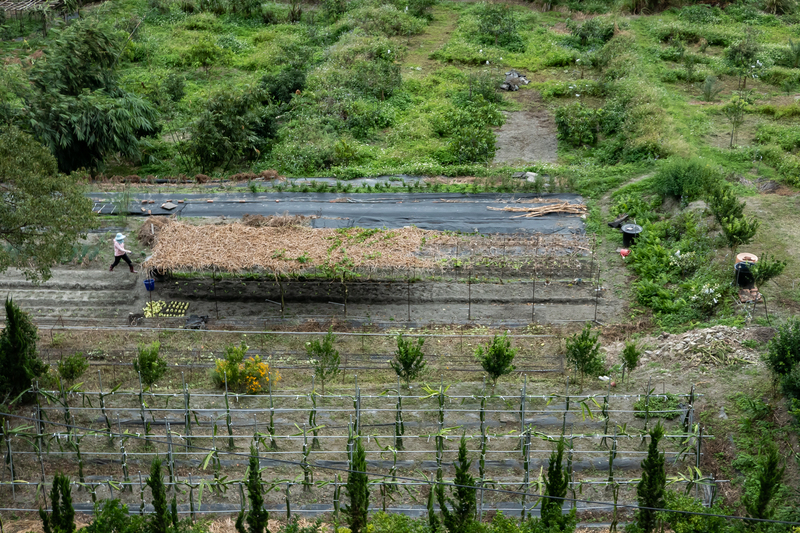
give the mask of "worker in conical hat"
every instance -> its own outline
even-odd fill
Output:
[[[128,265],[131,273],[136,273],[133,265],[127,254],[132,252],[124,247],[124,241],[126,236],[118,232],[113,241],[115,259],[113,264],[110,266],[109,271],[113,271],[115,267],[119,264],[120,260],[124,260]]]

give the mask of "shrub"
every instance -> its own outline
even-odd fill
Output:
[[[760,224],[759,220],[751,219],[749,220],[744,217],[739,218],[729,218],[723,219],[721,225],[727,244],[731,250],[735,250],[739,246],[750,243],[757,231]]]
[[[485,348],[481,346],[477,347],[475,351],[476,358],[492,381],[493,386],[495,386],[499,378],[504,375],[511,373],[516,367],[512,364],[517,351],[517,348],[512,349],[506,333],[501,336],[495,335],[490,343]]]
[[[770,257],[768,254],[761,257],[759,260],[751,269],[754,279],[754,284],[759,287],[762,287],[767,281],[782,274],[786,266],[786,261],[775,260],[774,256]]]
[[[198,5],[199,10],[205,12],[209,12],[219,16],[225,14],[227,10],[225,0],[199,0]]]
[[[306,343],[306,348],[307,354],[313,365],[315,374],[320,380],[322,384],[322,395],[324,392],[325,382],[329,379],[335,378],[340,372],[340,357],[339,352],[332,346],[335,340],[335,336],[332,332],[332,328],[329,328],[328,332],[321,342],[315,339],[310,342]]]
[[[524,52],[525,44],[518,32],[518,19],[514,10],[509,5],[481,2],[476,8],[481,43],[502,47],[514,52]]]
[[[626,341],[621,356],[625,369],[627,369],[630,380],[630,375],[634,369],[638,366],[642,353],[642,351],[635,341]]]
[[[243,341],[239,346],[233,345],[226,345],[224,359],[216,360],[215,367],[211,373],[211,377],[216,386],[221,388],[225,386],[226,379],[229,390],[254,394],[260,392],[266,388],[271,379],[276,383],[282,378],[277,370],[271,372],[269,364],[261,360],[260,355],[244,359],[249,348]]]
[[[766,356],[766,362],[771,371],[778,376],[782,376],[790,373],[800,359],[800,319],[795,317],[791,317],[783,324],[778,327],[775,335],[768,344],[768,350]]]
[[[596,376],[600,374],[605,368],[605,361],[600,353],[599,332],[592,335],[591,324],[586,324],[583,330],[579,333],[572,335],[566,342],[566,359],[569,364],[575,367],[581,376],[581,386],[582,386],[585,375]]]
[[[57,365],[58,373],[62,380],[68,382],[72,382],[80,378],[88,368],[89,364],[82,352],[78,352],[59,361]]]
[[[674,157],[667,160],[656,173],[654,177],[654,189],[664,197],[671,196],[682,199],[684,203],[690,202],[701,196],[719,181],[720,177],[718,172],[707,163],[697,159],[687,159]]]
[[[159,355],[160,346],[160,342],[155,341],[148,345],[141,344],[138,348],[138,354],[136,359],[134,359],[133,364],[135,371],[141,374],[142,383],[148,386],[152,386],[157,381],[163,377],[167,369],[167,361]]]
[[[771,519],[775,512],[773,501],[780,488],[786,466],[780,467],[781,459],[777,447],[774,443],[770,442],[767,446],[767,451],[762,460],[755,479],[748,479],[749,484],[757,484],[755,495],[747,490],[742,499],[748,515],[753,518],[760,519]]]
[[[183,146],[188,156],[205,172],[224,164],[226,169],[233,161],[243,158],[252,158],[258,155],[262,140],[258,133],[269,131],[272,118],[261,104],[262,92],[255,90],[242,91],[228,90],[217,93],[208,100],[204,109],[190,125],[188,129],[191,138]]]
[[[173,102],[179,102],[186,95],[185,84],[185,79],[181,76],[171,73],[165,78],[162,86],[164,91]]]
[[[22,311],[8,296],[5,302],[6,325],[0,334],[0,367],[2,371],[0,375],[0,395],[5,396],[0,403],[5,403],[11,399],[15,399],[22,393],[30,388],[33,380],[47,372],[47,367],[38,357],[36,351],[36,342],[38,338],[37,329],[26,312]]]
[[[714,101],[719,94],[725,87],[717,81],[719,80],[714,76],[707,76],[704,81],[701,87],[702,94],[701,97],[702,100],[708,102]]]
[[[73,533],[77,530],[74,521],[75,511],[72,503],[70,482],[68,478],[62,474],[58,473],[53,479],[50,500],[53,509],[49,515],[43,508],[39,507],[39,515],[42,521],[44,531],[50,533]]]
[[[635,402],[633,407],[635,412],[634,416],[637,418],[661,418],[671,420],[680,416],[681,412],[679,409],[680,397],[667,393],[664,395],[653,395],[648,397],[641,397]]]
[[[566,142],[575,147],[579,147],[587,144],[592,146],[596,142],[600,124],[603,114],[602,109],[593,109],[579,102],[557,107],[555,115],[555,119],[558,131],[558,139]]]
[[[424,338],[418,338],[416,342],[412,340],[405,340],[401,333],[397,338],[397,349],[395,353],[395,359],[389,362],[390,366],[396,373],[398,377],[405,381],[407,386],[409,385],[411,380],[416,379],[424,370],[426,366],[422,349],[424,342]]]
[[[177,515],[171,517],[167,505],[167,501],[166,490],[161,472],[162,461],[158,458],[152,460],[150,475],[146,480],[146,484],[151,490],[152,504],[154,508],[154,512],[149,518],[150,533],[168,533],[171,522],[177,522]]]
[[[202,68],[208,76],[209,69],[223,57],[224,51],[216,42],[206,35],[202,35],[199,39],[196,40],[186,53],[184,58],[190,65]]]
[[[571,19],[566,22],[567,28],[578,41],[579,45],[585,47],[591,45],[602,45],[609,41],[614,35],[614,22],[609,19],[601,17],[596,17],[588,20],[581,24]]]
[[[274,102],[289,103],[293,95],[298,91],[302,91],[305,86],[306,74],[303,70],[288,68],[278,72],[264,75],[261,80],[261,86]]]
[[[245,17],[249,17],[261,13],[261,4],[260,0],[228,0],[229,8],[231,13],[237,14]]]
[[[745,203],[740,201],[731,187],[721,185],[713,188],[707,199],[707,203],[710,210],[719,224],[726,219],[736,219],[742,217]]]
[[[615,199],[611,209],[611,213],[616,216],[626,213],[639,224],[643,224],[655,221],[659,216],[657,210],[661,205],[662,201],[660,197],[655,197],[649,200],[644,198],[641,194],[630,193],[621,195]]]

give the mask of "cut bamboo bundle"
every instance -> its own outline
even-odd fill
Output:
[[[526,214],[513,217],[511,218],[528,218],[541,216],[553,213],[563,213],[583,215],[587,213],[587,208],[585,204],[575,204],[568,202],[563,202],[559,203],[535,207],[514,207],[508,206],[501,208],[487,206],[487,210],[511,212],[520,212]]]

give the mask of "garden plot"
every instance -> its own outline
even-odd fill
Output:
[[[694,419],[695,390],[677,395],[588,393],[539,394],[525,383],[516,396],[496,396],[488,386],[477,383],[439,384],[421,387],[361,390],[356,383],[350,395],[322,395],[315,388],[279,390],[280,381],[273,392],[265,382],[266,395],[248,395],[190,390],[161,393],[140,390],[38,391],[39,406],[32,415],[12,416],[4,438],[12,477],[2,481],[10,508],[35,510],[56,466],[76,481],[79,509],[88,510],[95,499],[119,497],[134,510],[150,511],[148,491],[142,488],[138,475],[156,454],[165,460],[168,487],[177,497],[181,513],[235,513],[240,509],[240,487],[250,443],[257,443],[268,494],[266,503],[269,510],[309,514],[336,512],[346,469],[349,465],[347,449],[354,435],[360,435],[366,447],[372,492],[372,507],[412,513],[423,512],[430,478],[451,479],[456,440],[466,433],[475,474],[483,486],[511,490],[512,494],[485,490],[479,500],[482,512],[496,509],[534,515],[553,439],[564,435],[568,442],[567,465],[572,474],[569,497],[585,500],[603,500],[604,487],[617,482],[623,487],[620,503],[633,503],[638,466],[646,453],[646,429],[653,427],[657,417],[666,416],[666,438],[661,447],[666,453],[670,481],[698,490],[717,486],[715,481],[688,467],[699,465],[704,437]],[[677,403],[659,408],[666,399]]]

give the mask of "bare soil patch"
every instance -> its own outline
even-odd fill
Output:
[[[555,162],[557,158],[557,132],[553,115],[543,107],[536,109],[507,113],[505,124],[496,132],[497,138],[497,151],[493,162],[497,163]]]

